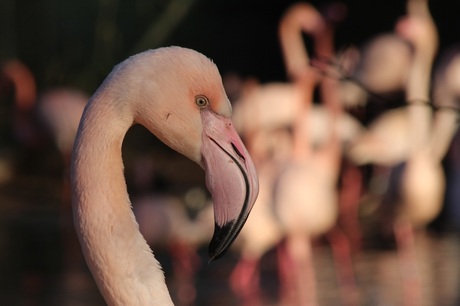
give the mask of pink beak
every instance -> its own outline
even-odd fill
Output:
[[[247,150],[236,132],[231,119],[220,116],[208,109],[202,109],[201,114],[203,125],[202,164],[206,174],[206,185],[212,196],[214,208],[215,224],[215,231],[209,246],[209,252],[210,260],[218,259],[226,252],[239,233],[247,219],[257,197],[259,188],[256,170]]]

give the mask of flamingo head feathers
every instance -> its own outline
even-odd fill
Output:
[[[215,64],[201,53],[189,49],[177,47],[168,47],[142,53],[127,60],[130,65],[121,64],[113,70],[133,69],[134,74],[141,77],[134,77],[133,85],[126,89],[129,93],[125,98],[140,101],[153,101],[153,103],[137,103],[134,111],[135,121],[143,125],[167,145],[199,164],[206,171],[206,184],[213,198],[215,222],[215,231],[209,247],[209,253],[211,260],[222,256],[237,236],[243,226],[256,199],[258,192],[258,181],[255,167],[231,120],[232,110],[223,86],[221,77]],[[137,61],[140,56],[143,61]]]

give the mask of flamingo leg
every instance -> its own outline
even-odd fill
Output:
[[[294,288],[294,298],[292,302],[286,305],[313,306],[317,305],[316,285],[316,281],[313,263],[313,258],[311,241],[303,235],[292,235],[286,240],[287,253],[293,265],[293,269],[289,271],[290,275],[286,279],[292,284],[291,288]]]
[[[178,305],[187,306],[195,305],[195,302],[197,294],[196,289],[194,284],[195,280],[195,276],[200,264],[200,259],[194,248],[188,246],[177,241],[171,248],[171,252],[173,259],[173,269],[176,281],[177,291]]]
[[[255,259],[241,258],[236,265],[231,274],[230,279],[230,284],[233,291],[240,299],[242,301],[242,305],[262,305],[261,296],[260,281],[259,260]]]
[[[337,278],[342,299],[344,305],[359,305],[359,296],[353,269],[352,253],[350,243],[346,236],[339,228],[335,228],[326,236],[331,246],[334,258],[335,268],[337,272]]]
[[[351,243],[352,251],[359,252],[362,246],[362,235],[360,226],[358,220],[359,201],[362,193],[362,174],[359,168],[345,161],[344,171],[342,175],[342,186],[339,192],[340,217],[339,222],[346,234],[349,238]]]
[[[291,272],[294,271],[294,265],[291,258],[288,253],[286,245],[286,241],[282,241],[277,247],[278,266],[280,287],[280,305],[292,305],[294,298],[293,281]]]
[[[399,262],[400,260],[403,284],[404,300],[404,305],[411,306],[421,305],[421,288],[420,279],[418,271],[414,230],[410,223],[404,221],[400,221],[395,224],[394,228],[398,250]]]

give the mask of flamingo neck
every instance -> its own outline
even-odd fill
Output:
[[[74,220],[84,255],[88,265],[104,298],[109,305],[173,305],[160,266],[140,232],[131,207],[123,172],[123,164],[121,151],[123,138],[133,122],[134,115],[118,110],[113,101],[101,94],[96,94],[89,103],[83,115],[79,133],[76,139],[72,167],[72,181]]]
[[[295,20],[288,20],[281,23],[279,33],[282,52],[285,65],[288,77],[293,80],[297,79],[302,73],[305,69],[309,67],[309,59],[308,55],[302,35],[302,31],[301,24]]]
[[[460,110],[441,108],[436,111],[434,119],[432,135],[431,136],[430,148],[432,148],[433,155],[440,163],[446,155],[454,137],[459,127],[460,121]]]
[[[295,118],[293,124],[293,159],[299,161],[305,160],[310,157],[312,153],[312,149],[310,145],[310,136],[308,124],[309,120],[308,119],[311,113],[313,94],[314,86],[314,82],[312,80],[308,80],[304,82],[296,82],[295,86],[298,88],[300,95],[299,94],[300,99],[299,103],[301,105]]]
[[[414,55],[412,66],[409,72],[406,94],[407,103],[412,104],[408,111],[410,127],[410,137],[412,144],[411,148],[414,153],[423,148],[427,147],[430,136],[432,125],[432,118],[433,114],[430,102],[430,85],[431,69],[433,58],[426,58],[422,56],[416,51]]]
[[[16,60],[12,60],[5,65],[2,72],[6,77],[10,79],[13,84],[15,92],[16,112],[23,112],[30,111],[33,107],[36,101],[37,97],[37,91],[35,79],[31,71],[21,62]]]

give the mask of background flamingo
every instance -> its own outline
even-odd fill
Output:
[[[431,66],[437,49],[437,35],[435,26],[429,14],[426,2],[416,2],[408,1],[408,16],[397,24],[397,32],[414,46],[414,53],[407,81],[406,96],[409,105],[407,111],[407,143],[404,157],[406,162],[392,169],[389,188],[384,196],[382,206],[382,215],[385,219],[384,224],[388,232],[394,229],[402,263],[411,272],[403,275],[404,282],[405,304],[414,305],[421,303],[420,281],[418,277],[415,256],[415,250],[412,227],[420,227],[430,221],[440,212],[441,204],[443,178],[439,163],[434,161],[430,151],[429,140],[432,113],[429,104],[430,98],[429,90]]]
[[[316,305],[316,295],[315,275],[313,271],[312,258],[311,239],[325,233],[335,225],[338,211],[337,200],[336,183],[340,161],[340,147],[336,135],[332,134],[329,144],[315,151],[308,146],[304,132],[305,128],[301,126],[305,121],[306,111],[300,114],[294,129],[294,140],[293,157],[284,167],[276,183],[275,196],[276,211],[286,235],[286,249],[288,253],[288,258],[293,261],[292,269],[286,269],[290,264],[286,262],[282,265],[283,276],[288,283],[287,288],[294,290],[293,297],[288,298],[291,304],[306,305]],[[308,110],[308,105],[304,108]]]
[[[70,297],[78,287],[78,279],[82,278],[81,268],[83,260],[75,232],[73,222],[70,201],[69,179],[70,167],[70,157],[82,112],[89,98],[84,92],[76,89],[62,87],[50,89],[39,94],[34,76],[25,64],[17,60],[9,60],[2,67],[2,77],[10,82],[11,89],[14,93],[13,128],[16,138],[21,145],[27,148],[25,158],[33,160],[30,166],[34,167],[37,162],[35,155],[42,156],[48,144],[53,143],[61,155],[62,175],[62,186],[61,201],[59,209],[59,219],[63,248],[63,259],[64,271],[62,275],[63,281],[60,285]]]
[[[433,87],[433,98],[434,104],[437,109],[434,119],[433,134],[432,132],[431,143],[435,156],[441,159],[446,154],[446,181],[445,214],[447,221],[447,228],[456,231],[460,228],[458,220],[459,213],[458,198],[459,200],[458,185],[458,180],[460,171],[459,146],[458,119],[459,106],[458,101],[459,91],[458,76],[460,72],[459,47],[455,46],[445,51],[437,65],[434,78]]]
[[[302,107],[302,99],[306,99],[298,84],[271,83],[260,86],[251,81],[243,85],[242,95],[235,105],[235,124],[248,141],[249,150],[254,158],[261,174],[261,196],[258,200],[259,204],[251,216],[254,224],[263,224],[271,230],[262,232],[256,230],[250,231],[251,227],[258,228],[250,225],[241,233],[240,240],[249,242],[242,242],[241,250],[242,256],[232,275],[232,286],[239,296],[249,304],[260,303],[257,265],[264,253],[273,247],[282,237],[277,220],[273,215],[271,205],[272,185],[279,166],[286,157],[286,153],[290,151],[290,141],[283,130],[291,126]],[[325,29],[324,22],[318,12],[310,4],[297,4],[290,8],[280,22],[280,39],[288,72],[291,76],[298,83],[309,63],[308,58],[301,35],[302,30],[313,34],[319,45],[318,49],[326,56],[332,56],[329,50],[332,46],[330,41],[332,33],[326,38],[320,40],[319,32]],[[309,115],[308,125],[302,125],[308,135],[306,139],[311,147],[320,147],[328,143],[330,128],[336,129],[345,144],[359,132],[362,126],[349,116],[341,115],[338,125],[332,124],[335,120],[324,107],[314,106]]]
[[[305,86],[312,86],[303,74],[308,74],[308,66],[313,65],[321,69],[321,60],[331,60],[335,57],[334,42],[334,34],[337,23],[344,19],[346,14],[346,7],[341,3],[331,3],[324,10],[324,16],[319,17],[322,22],[317,22],[319,14],[313,7],[303,3],[299,3],[290,7],[282,21],[279,32],[287,73],[297,83],[306,82]],[[336,135],[341,141],[341,146],[345,147],[358,135],[362,133],[362,126],[355,118],[341,111],[341,107],[337,105],[335,87],[324,85],[328,82],[320,82],[319,90],[322,98],[326,105],[313,104],[309,107],[307,124],[297,125],[297,128],[303,128],[315,156],[324,155],[331,163],[330,167],[334,168],[336,164],[333,154],[343,155],[341,149],[337,151],[334,143]],[[348,188],[355,190],[339,197],[340,203],[340,212],[339,220],[343,220],[328,235],[335,259],[339,285],[344,303],[355,303],[356,293],[352,265],[350,240],[358,246],[360,238],[356,215],[359,193],[360,193],[359,170],[349,163],[344,163],[342,169],[348,180]],[[304,42],[299,32],[300,25],[305,28],[311,28],[314,39],[314,48],[316,57],[312,63],[309,62]],[[344,235],[344,227],[352,234],[348,237]],[[352,174],[356,177],[351,184],[349,179]],[[309,18],[312,20],[310,25],[306,22]]]

